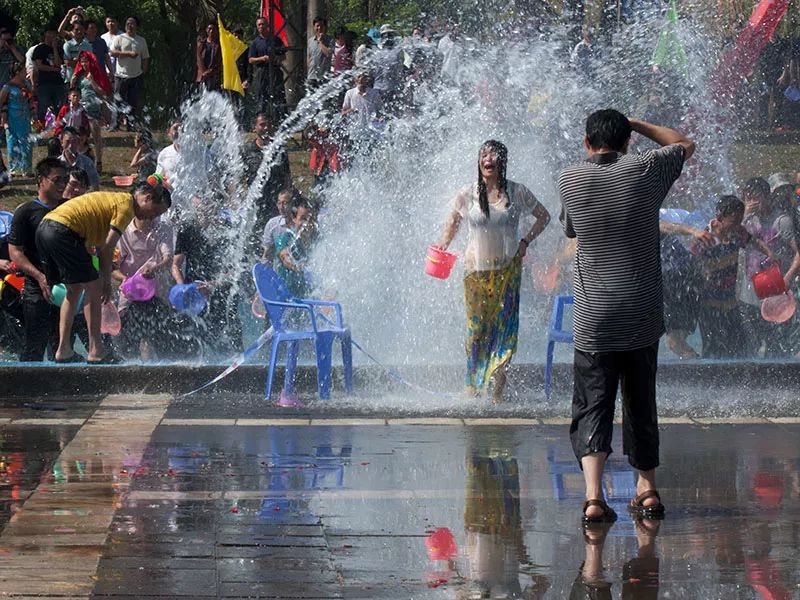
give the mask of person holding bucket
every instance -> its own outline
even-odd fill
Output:
[[[465,266],[464,287],[467,318],[466,354],[467,358],[466,386],[469,393],[478,394],[487,388],[490,379],[494,377],[493,402],[500,403],[506,380],[506,370],[516,349],[519,318],[519,296],[522,262],[529,246],[542,232],[550,220],[549,212],[524,185],[506,179],[508,151],[499,141],[489,140],[480,147],[478,158],[478,181],[462,189],[455,198],[440,241],[432,247],[443,251],[448,248],[463,221],[467,221],[469,236],[464,258]],[[535,218],[534,224],[521,238],[518,233],[520,218],[529,214]]]
[[[171,204],[170,192],[161,185],[142,182],[134,187],[132,192],[115,193],[105,192],[93,192],[68,201],[46,214],[36,232],[36,244],[43,262],[48,282],[60,282],[66,285],[67,292],[60,309],[59,344],[54,357],[60,362],[87,362],[91,364],[118,362],[117,358],[105,348],[101,338],[101,305],[110,301],[112,292],[111,277],[113,253],[121,234],[134,218],[155,218],[167,211]],[[89,341],[88,354],[85,360],[73,350],[71,332],[77,305],[84,292],[84,311],[88,327]],[[88,248],[99,245],[99,271],[94,268]]]
[[[159,219],[134,218],[123,233],[117,245],[119,256],[112,276],[121,282],[118,306],[122,323],[122,335],[118,343],[121,355],[140,355],[144,360],[158,353],[159,339],[163,337],[163,325],[171,310],[167,297],[171,282],[170,269],[173,258],[173,229],[169,224]]]
[[[736,196],[727,195],[720,198],[716,206],[716,215],[706,228],[714,237],[714,243],[710,245],[695,243],[691,249],[696,258],[701,278],[699,324],[702,340],[702,358],[740,358],[745,356],[747,349],[741,338],[743,326],[736,295],[737,274],[740,250],[756,249],[772,261],[776,260],[772,250],[761,240],[751,235],[742,224],[746,205]]]

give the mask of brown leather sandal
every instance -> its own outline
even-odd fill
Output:
[[[650,489],[634,497],[628,507],[629,512],[636,517],[650,519],[662,519],[665,514],[665,508],[661,501],[660,494],[654,489]],[[649,498],[656,498],[659,503],[648,506],[644,506],[644,502]]]
[[[617,519],[617,514],[603,499],[591,499],[584,502],[583,509],[582,524],[614,523]],[[598,506],[603,511],[601,515],[590,517],[586,515],[586,510],[592,506]]]

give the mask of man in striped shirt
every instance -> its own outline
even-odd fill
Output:
[[[618,385],[623,389],[623,450],[632,466],[638,470],[637,494],[630,504],[630,511],[639,517],[660,518],[665,512],[654,483],[659,451],[655,390],[658,340],[664,332],[664,322],[659,237],[659,208],[695,147],[693,142],[671,129],[628,118],[617,111],[608,109],[595,112],[587,119],[584,143],[589,155],[583,163],[565,168],[557,179],[562,205],[561,220],[567,237],[578,238],[574,274],[574,388],[570,434],[574,451],[584,472],[587,499],[583,509],[583,524],[613,522],[617,516],[603,499],[601,484],[604,465],[611,449],[614,408]],[[632,130],[662,146],[640,154],[626,154]]]

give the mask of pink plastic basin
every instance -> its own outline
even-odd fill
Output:
[[[154,297],[156,290],[156,284],[154,279],[148,279],[138,272],[125,280],[120,286],[120,289],[130,300],[142,302],[148,301]]]
[[[432,245],[428,247],[424,272],[433,277],[447,280],[458,257],[457,255],[441,250]]]

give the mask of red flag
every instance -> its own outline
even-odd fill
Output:
[[[272,33],[278,37],[284,44],[288,46],[287,35],[283,16],[281,12],[280,0],[261,0],[261,16],[269,22],[270,16],[270,12],[272,12]]]

